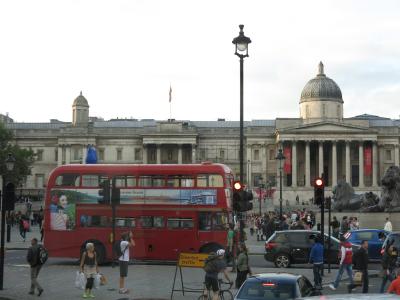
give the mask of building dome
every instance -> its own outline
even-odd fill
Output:
[[[331,79],[327,77],[324,73],[324,66],[321,61],[319,64],[319,70],[317,76],[309,81],[308,82],[303,89],[301,95],[300,103],[314,101],[333,101],[343,103],[342,94],[340,89],[338,85]]]
[[[81,91],[79,96],[74,100],[73,105],[74,106],[80,106],[89,107],[87,99],[82,95],[82,91]]]

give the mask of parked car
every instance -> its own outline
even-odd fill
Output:
[[[399,299],[399,295],[389,294],[377,294],[373,293],[375,294],[339,294],[329,295],[310,297],[302,298],[302,300],[386,300]]]
[[[290,266],[290,264],[301,264],[308,263],[310,251],[313,245],[312,237],[320,234],[320,231],[310,230],[288,230],[284,231],[276,231],[265,243],[265,253],[264,258],[268,261],[274,262],[275,266],[281,268],[285,268]],[[333,237],[331,237],[331,241],[330,250],[328,250],[328,241],[329,237],[325,233],[325,262],[329,262],[335,264],[339,262],[339,251],[340,241]],[[360,247],[356,245],[353,245],[353,251]]]
[[[381,255],[381,251],[383,243],[389,233],[388,231],[377,229],[362,229],[358,230],[354,230],[347,232],[344,236],[351,244],[361,245],[361,241],[366,240],[368,241],[368,255],[370,260],[380,260],[382,256]]]
[[[237,300],[265,300],[263,299],[276,300],[297,299],[302,297],[306,297],[316,295],[320,295],[320,291],[316,290],[305,276],[287,273],[266,273],[262,274],[258,274],[247,278],[238,291],[234,299]]]
[[[392,244],[398,249],[400,249],[400,232],[391,232],[386,238],[382,246],[381,253],[382,256],[387,246]],[[400,255],[397,260],[397,265],[400,266]]]

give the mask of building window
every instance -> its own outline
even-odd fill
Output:
[[[392,161],[392,151],[389,149],[390,150],[386,150],[386,161]]]
[[[167,156],[168,156],[168,160],[171,161],[173,157],[173,153],[171,149],[168,149]]]
[[[275,160],[275,150],[274,149],[270,149],[269,152],[269,160]]]
[[[254,160],[260,160],[259,153],[259,149],[255,149],[254,152]]]
[[[150,149],[150,160],[152,161],[156,161],[156,149]]]
[[[135,148],[135,152],[134,157],[135,160],[141,160],[142,158],[142,152],[140,148]]]
[[[44,184],[44,174],[35,174],[35,184],[36,188],[43,188]]]
[[[43,161],[43,151],[44,150],[41,149],[37,150],[36,157],[37,155],[37,161]]]
[[[102,148],[98,149],[99,157],[99,161],[103,161],[105,160],[105,156],[104,153],[105,155],[104,149],[100,149]]]
[[[82,149],[77,147],[74,147],[73,150],[73,160],[79,160],[81,159]]]
[[[58,161],[58,149],[56,148],[54,152],[55,156],[55,161]]]
[[[200,149],[200,160],[205,160],[206,158],[206,150],[204,149]]]
[[[225,151],[222,149],[220,149],[219,154],[219,158],[223,160],[225,157]]]
[[[117,151],[117,160],[119,161],[123,159],[122,156],[122,148],[118,148]]]

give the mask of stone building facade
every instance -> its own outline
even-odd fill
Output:
[[[341,178],[351,183],[357,192],[379,191],[379,180],[389,165],[399,165],[399,153],[400,121],[371,115],[361,115],[350,118],[344,118],[342,93],[338,85],[324,74],[324,67],[321,62],[318,67],[318,74],[305,85],[300,98],[300,118],[280,118],[273,120],[253,120],[244,122],[245,148],[245,178],[250,187],[256,187],[261,183],[267,184],[268,188],[277,189],[280,165],[283,169],[283,198],[293,201],[298,194],[301,200],[311,199],[313,192],[312,183],[315,177],[323,175],[327,183],[328,192]],[[174,120],[160,121],[149,119],[119,119],[106,121],[89,117],[89,103],[82,93],[73,101],[72,112],[72,122],[64,122],[53,120],[47,123],[17,123],[9,120],[4,124],[15,133],[15,142],[24,147],[33,149],[38,156],[31,175],[20,189],[20,194],[41,195],[51,169],[63,164],[84,163],[86,158],[87,145],[94,145],[97,150],[99,163],[129,163],[142,164],[198,163],[204,161],[209,161],[227,164],[239,175],[239,122],[220,119],[216,121],[180,121]],[[281,164],[276,160],[277,152],[281,147],[287,157]]]

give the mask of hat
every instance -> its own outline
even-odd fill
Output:
[[[224,249],[221,249],[217,250],[216,254],[219,256],[224,256],[225,252],[225,250]]]

